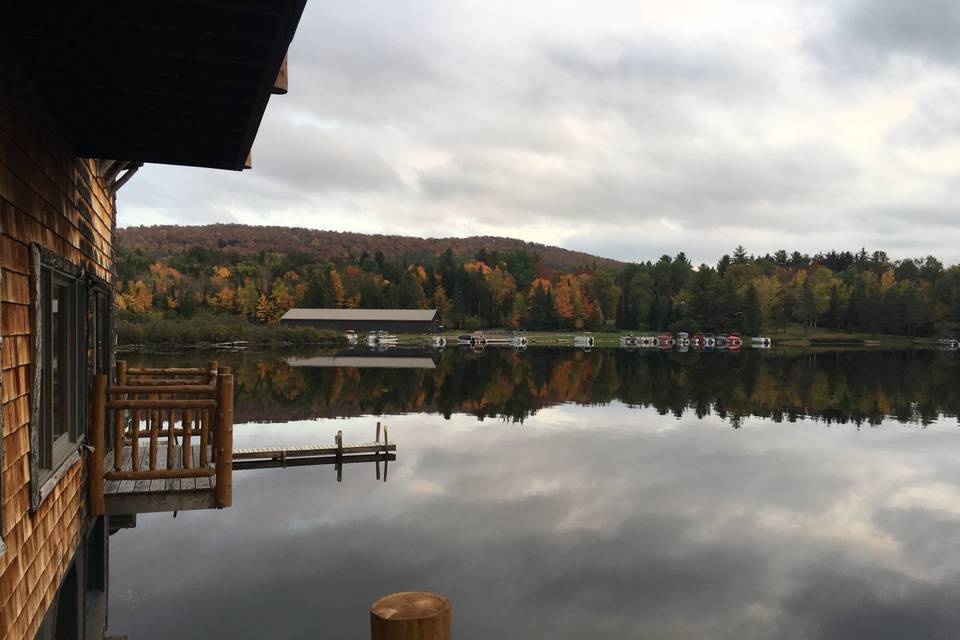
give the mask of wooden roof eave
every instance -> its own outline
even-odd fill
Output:
[[[268,66],[269,72],[263,75],[254,105],[249,117],[242,139],[241,152],[236,159],[236,170],[251,168],[250,161],[252,153],[252,147],[270,97],[274,93],[282,74],[283,94],[287,93],[287,81],[286,64],[288,47],[295,34],[306,0],[302,0],[287,7],[287,14],[283,18],[283,23],[288,26],[288,32],[283,39],[279,39],[271,52],[271,62]]]

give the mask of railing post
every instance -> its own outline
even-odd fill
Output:
[[[115,410],[114,440],[113,444],[114,452],[114,471],[120,471],[123,460],[123,449],[125,442],[125,410]],[[127,361],[116,361],[116,385],[121,386],[126,385],[127,371]],[[119,399],[124,399],[127,397],[124,393]]]
[[[216,504],[218,508],[230,507],[232,503],[232,459],[233,437],[233,379],[231,373],[220,373],[218,376],[216,394],[217,401],[216,412]]]
[[[104,475],[105,435],[105,415],[107,380],[107,375],[95,375],[93,382],[93,403],[91,421],[89,431],[93,452],[89,455],[88,472],[89,515],[105,515]]]
[[[373,604],[370,611],[371,629],[371,640],[451,640],[451,617],[452,607],[448,598],[427,592],[402,592],[382,597]]]

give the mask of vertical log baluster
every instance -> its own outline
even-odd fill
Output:
[[[208,464],[209,426],[209,411],[205,409],[198,411],[198,418],[200,421],[200,451],[199,462],[200,466],[205,466]]]
[[[140,469],[139,458],[139,443],[140,421],[140,414],[139,410],[131,410],[131,466],[132,470],[137,471]]]
[[[192,411],[185,409],[183,412],[183,434],[181,443],[182,445],[182,467],[186,469],[191,467],[191,449],[192,415]]]
[[[173,409],[167,411],[167,468],[172,470],[174,462],[174,446],[175,442],[174,438],[175,420]]]
[[[150,470],[156,470],[158,455],[158,444],[160,425],[159,423],[162,418],[162,414],[158,411],[150,410],[150,461],[149,465]]]

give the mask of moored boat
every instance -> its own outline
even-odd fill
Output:
[[[526,335],[522,333],[516,333],[511,337],[510,342],[511,345],[518,348],[526,348],[528,345],[528,339]]]
[[[382,331],[372,331],[367,334],[367,342],[368,346],[392,346],[397,345],[399,341],[397,336],[381,330]]]
[[[581,347],[592,348],[595,344],[594,338],[590,332],[584,332],[584,334],[580,335],[574,337],[574,346]]]
[[[476,331],[470,334],[460,334],[457,339],[458,345],[477,347],[484,347],[487,342],[485,335],[482,331]]]

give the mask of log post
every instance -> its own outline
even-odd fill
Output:
[[[107,376],[103,375],[95,375],[93,383],[93,404],[90,428],[90,439],[94,450],[90,456],[88,469],[89,515],[105,515],[104,479],[105,433],[105,416]]]
[[[217,422],[219,413],[215,409],[214,418],[214,427],[212,433],[211,453],[213,461],[216,462],[218,446],[218,435]],[[218,363],[217,378],[214,382],[215,385],[221,374],[231,374],[232,372],[231,368],[227,366],[220,367]]]
[[[125,438],[125,411],[121,410],[115,410],[114,440],[113,444],[114,450],[114,470],[120,471],[123,460],[123,450]],[[122,386],[126,385],[127,371],[127,361],[116,361],[116,381],[118,386]],[[119,396],[122,399],[126,398],[126,393]]]
[[[371,640],[451,640],[451,603],[446,597],[426,592],[402,592],[383,597],[373,603],[370,610],[371,630]]]
[[[233,435],[233,379],[231,373],[219,373],[217,383],[216,430],[216,503],[218,508],[230,507],[232,503],[232,457]]]

